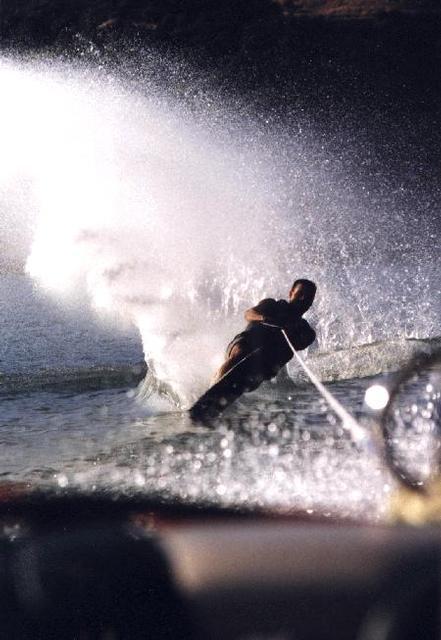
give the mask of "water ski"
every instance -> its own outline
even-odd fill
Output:
[[[264,379],[262,372],[262,359],[260,347],[246,356],[235,365],[228,371],[224,375],[218,382],[213,385],[201,396],[189,410],[191,419],[197,421],[203,421],[215,418],[223,412],[225,408],[231,404],[245,392],[255,390]]]

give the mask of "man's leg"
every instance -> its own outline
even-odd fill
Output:
[[[231,348],[228,353],[227,358],[215,374],[212,380],[212,385],[216,384],[223,376],[243,358],[246,356],[246,351],[241,343],[235,343]]]

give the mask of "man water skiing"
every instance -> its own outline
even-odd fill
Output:
[[[244,392],[256,389],[263,381],[273,378],[294,355],[281,329],[283,329],[292,345],[297,350],[305,349],[315,341],[316,333],[302,316],[312,305],[316,291],[316,284],[309,280],[300,279],[295,281],[289,292],[288,300],[265,299],[245,312],[245,318],[248,322],[246,329],[234,337],[227,347],[226,359],[217,372],[211,387],[193,406],[189,411],[193,418],[200,419],[217,415],[229,404]]]

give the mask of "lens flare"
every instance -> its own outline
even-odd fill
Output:
[[[385,408],[389,400],[389,393],[387,389],[382,385],[378,384],[374,384],[369,387],[366,391],[364,400],[366,405],[371,409],[375,411],[379,411]]]

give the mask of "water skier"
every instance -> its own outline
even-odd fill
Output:
[[[245,320],[249,323],[244,331],[235,336],[227,347],[225,361],[216,373],[211,387],[190,410],[191,416],[196,419],[216,416],[229,404],[244,392],[254,390],[264,381],[275,377],[288,361],[293,357],[293,352],[281,330],[284,329],[290,341],[296,350],[303,350],[312,344],[316,337],[315,331],[302,316],[312,305],[316,291],[316,284],[306,279],[300,279],[295,281],[289,292],[288,301],[269,298],[262,300],[255,306],[245,311]]]
[[[295,281],[288,295],[288,301],[269,298],[262,300],[254,307],[247,310],[244,317],[248,324],[245,330],[235,336],[228,346],[226,352],[226,359],[217,372],[214,378],[214,384],[218,381],[234,366],[247,355],[259,348],[261,355],[261,381],[273,378],[294,355],[280,329],[284,329],[296,350],[303,350],[312,344],[316,337],[315,332],[309,324],[302,316],[312,305],[316,291],[316,285],[311,280],[300,279]]]

